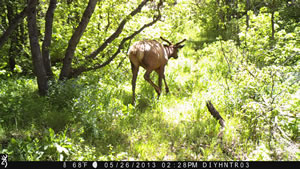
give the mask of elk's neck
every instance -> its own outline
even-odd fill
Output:
[[[166,54],[167,54],[169,60],[171,58],[174,51],[174,49],[169,47],[165,47]]]

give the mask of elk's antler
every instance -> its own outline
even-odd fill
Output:
[[[175,46],[177,46],[187,40],[185,39],[183,39],[183,40],[175,44]]]
[[[170,45],[172,45],[172,43],[171,42],[167,40],[162,37],[160,37],[162,40],[166,42]]]

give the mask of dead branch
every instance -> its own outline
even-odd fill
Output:
[[[215,108],[209,99],[207,102],[206,100],[206,105],[208,109],[211,114],[215,119],[219,120],[220,125],[223,127],[225,127],[225,122],[223,118],[222,118],[220,114]]]

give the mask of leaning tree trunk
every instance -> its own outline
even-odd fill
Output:
[[[43,60],[38,39],[38,30],[36,20],[36,10],[37,0],[28,0],[28,7],[29,9],[27,18],[28,26],[28,30],[29,34],[31,51],[33,64],[33,68],[34,72],[37,77],[38,88],[39,90],[40,95],[44,95],[47,93],[48,87],[48,80],[44,66]]]
[[[63,66],[60,75],[60,80],[67,79],[69,76],[71,72],[71,68],[72,60],[74,56],[75,50],[78,43],[86,28],[93,13],[98,0],[89,0],[88,6],[87,6],[81,19],[81,21],[69,41],[68,47],[63,61]]]

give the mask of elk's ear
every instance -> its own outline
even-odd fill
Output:
[[[184,47],[186,45],[181,45],[177,46],[178,49],[180,49]]]

